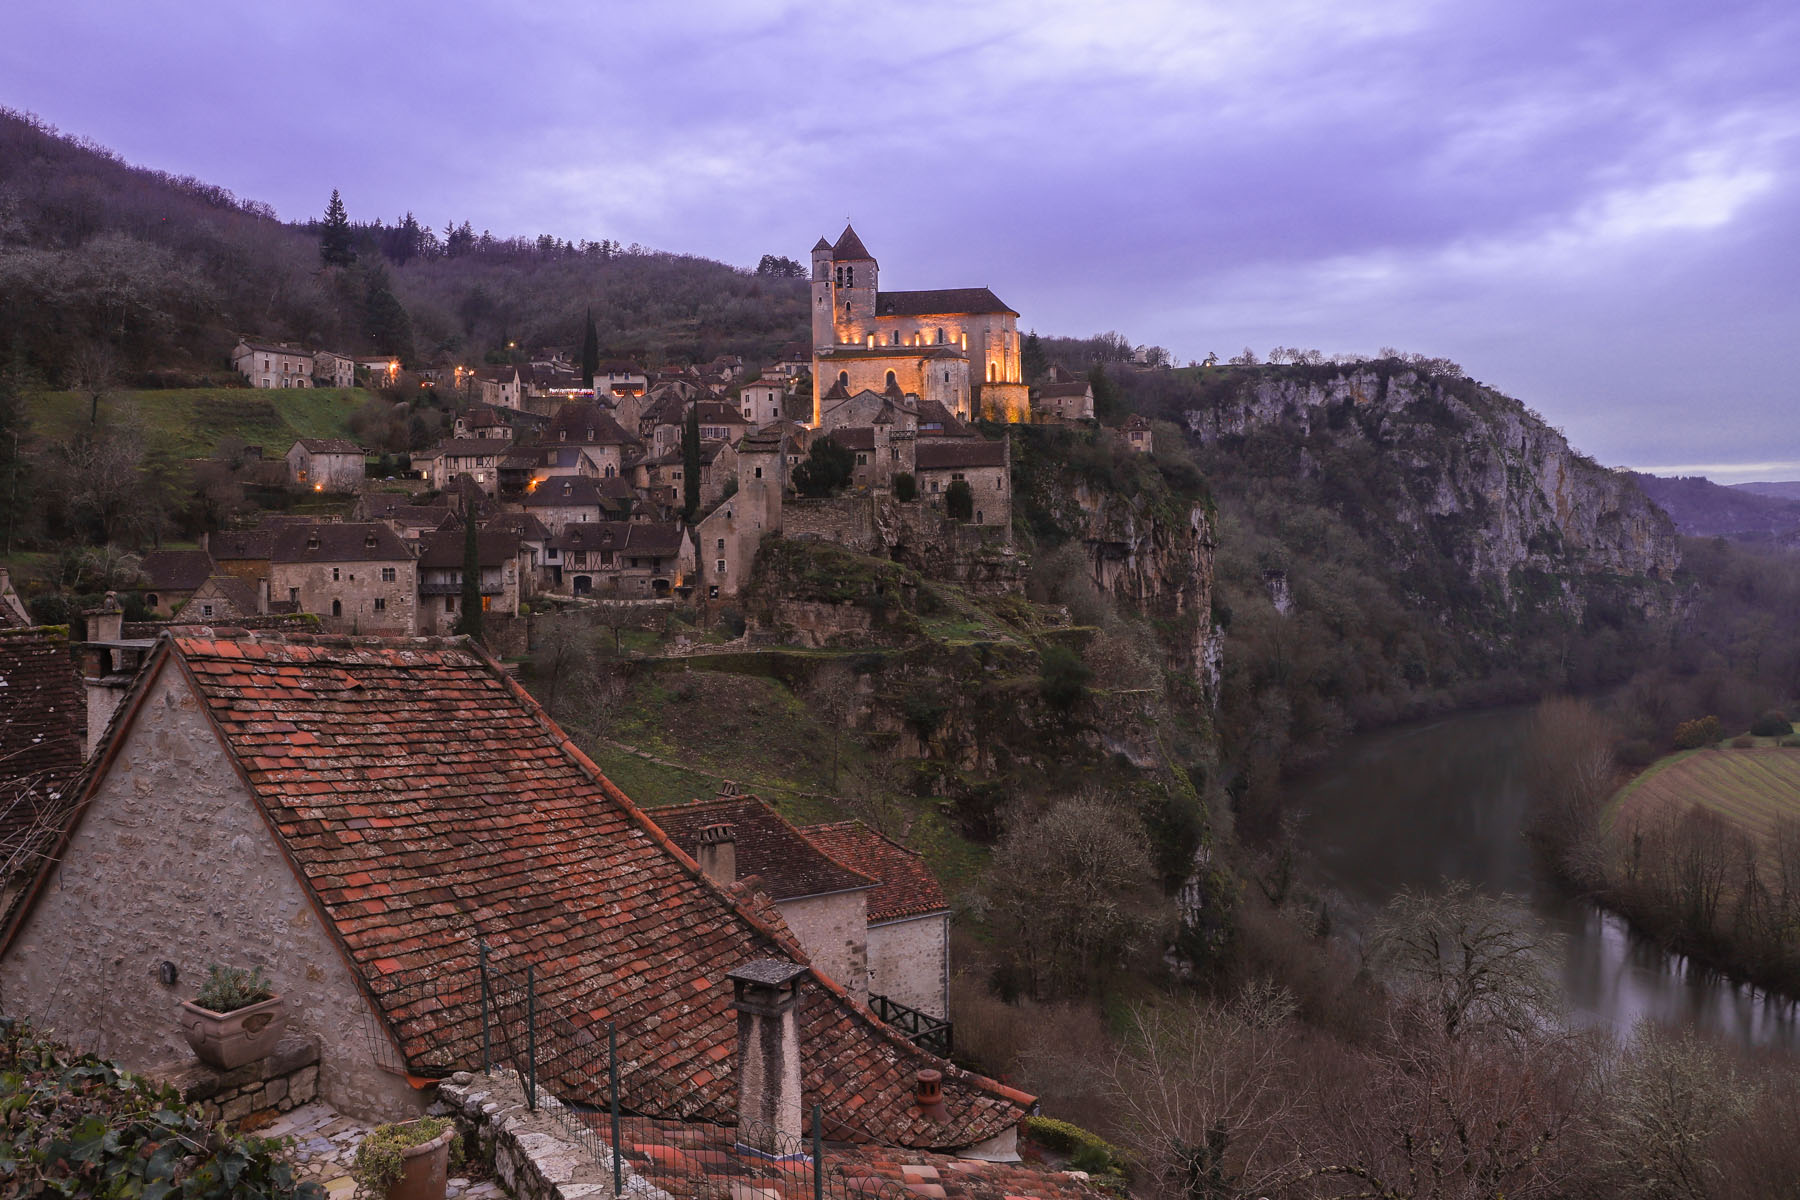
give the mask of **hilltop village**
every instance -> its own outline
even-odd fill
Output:
[[[1089,424],[1095,413],[1088,382],[1056,368],[1032,385],[1024,379],[1017,315],[987,288],[881,291],[876,260],[849,226],[834,244],[821,239],[812,252],[813,345],[787,347],[751,378],[736,356],[686,370],[653,372],[634,362],[600,361],[590,380],[561,352],[522,365],[401,369],[398,362],[244,338],[233,353],[233,365],[255,389],[324,386],[447,387],[462,400],[450,436],[410,458],[415,481],[371,477],[365,449],[346,439],[302,439],[249,465],[294,492],[355,496],[347,518],[329,521],[270,513],[253,528],[212,533],[198,550],[153,551],[144,561],[145,603],[159,616],[217,620],[310,613],[325,631],[371,634],[449,633],[465,600],[465,521],[476,522],[480,604],[496,618],[514,618],[535,599],[731,598],[745,585],[761,540],[769,534],[820,537],[860,549],[874,548],[881,513],[898,514],[910,554],[1011,544],[1012,490],[1007,423]],[[1118,433],[1133,449],[1149,450],[1148,424],[1139,419]]]

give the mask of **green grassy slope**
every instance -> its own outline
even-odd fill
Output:
[[[1776,821],[1781,816],[1800,816],[1800,750],[1778,748],[1770,738],[1751,748],[1710,748],[1679,753],[1654,764],[1619,792],[1609,806],[1606,823],[1613,829],[1628,829],[1644,822],[1657,822],[1670,813],[1678,815],[1696,804],[1721,816],[1756,839],[1765,849],[1770,845]]]
[[[152,450],[181,457],[208,457],[223,437],[234,436],[250,444],[261,444],[267,456],[281,456],[298,437],[349,437],[348,418],[374,393],[361,389],[292,389],[198,388],[114,392],[102,401],[99,420],[109,425],[139,419],[149,434]],[[28,395],[26,412],[35,434],[59,442],[77,435],[89,425],[90,401],[86,396],[68,391]]]

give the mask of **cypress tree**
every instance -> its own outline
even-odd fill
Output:
[[[351,242],[351,232],[345,208],[338,191],[333,189],[321,233],[320,254],[322,263],[327,266],[347,266],[354,262],[355,254]]]
[[[701,444],[697,401],[689,407],[682,434],[684,521],[691,525],[697,521],[700,502]]]
[[[581,369],[583,386],[593,387],[598,366],[599,356],[597,329],[590,308],[587,310],[585,335],[582,350]]]
[[[464,530],[465,538],[462,580],[461,611],[454,628],[454,633],[478,639],[482,636],[483,614],[480,584],[480,568],[477,525],[474,498],[465,496]]]

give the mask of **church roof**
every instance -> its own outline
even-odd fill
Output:
[[[948,314],[982,314],[1009,313],[1017,317],[1017,312],[1004,303],[987,287],[911,291],[879,292],[876,303],[876,316],[914,316]]]
[[[874,261],[873,255],[869,253],[852,227],[847,224],[843,233],[832,248],[834,261],[864,260]]]
[[[813,251],[825,250],[829,251],[831,247],[829,242],[821,236],[813,248]]]

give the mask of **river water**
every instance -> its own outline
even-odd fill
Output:
[[[1437,890],[1446,879],[1462,879],[1490,893],[1516,895],[1567,941],[1561,975],[1570,1019],[1577,1024],[1607,1024],[1623,1033],[1642,1018],[1687,1025],[1752,1046],[1800,1048],[1800,1015],[1793,1004],[1726,981],[1631,934],[1622,920],[1563,892],[1538,868],[1522,834],[1527,803],[1517,769],[1532,710],[1509,707],[1361,736],[1346,743],[1323,767],[1288,786],[1290,806],[1304,821],[1300,840],[1312,853],[1327,890],[1337,894],[1336,921],[1364,930],[1383,903],[1402,888]]]

